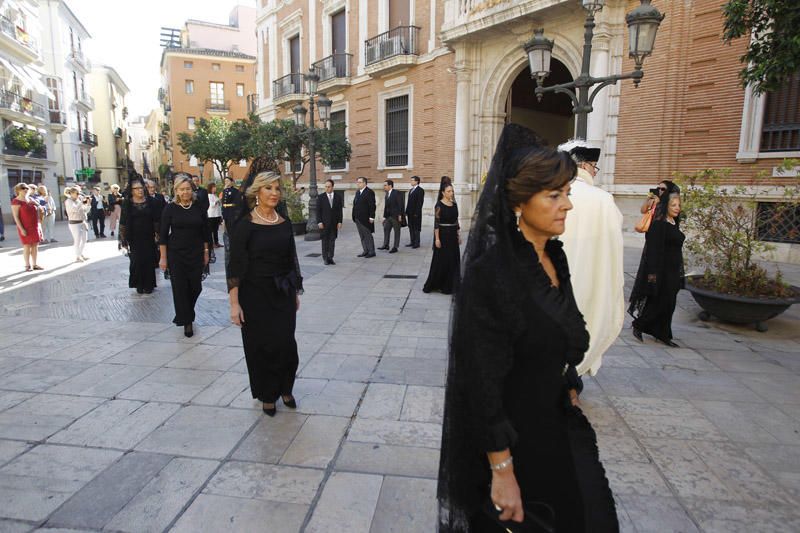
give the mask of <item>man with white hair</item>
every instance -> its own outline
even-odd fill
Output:
[[[623,327],[625,306],[624,299],[623,244],[622,230],[623,216],[617,207],[611,194],[594,185],[594,177],[599,169],[596,164],[600,156],[600,150],[581,140],[573,140],[559,146],[558,150],[568,152],[578,166],[577,176],[571,187],[571,201],[574,207],[567,216],[565,230],[561,237],[570,268],[572,286],[578,307],[584,316],[590,336],[590,345],[581,364],[576,368],[579,374],[595,375],[600,367],[603,354],[613,343]]]

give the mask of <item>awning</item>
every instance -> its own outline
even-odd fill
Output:
[[[37,93],[45,95],[52,100],[56,98],[43,81],[41,81],[41,75],[37,73],[28,67],[15,64],[0,56],[0,63],[21,81],[22,85],[31,90]]]

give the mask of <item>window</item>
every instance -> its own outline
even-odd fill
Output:
[[[185,93],[188,94],[193,94],[194,91],[193,80],[186,80],[185,83]]]
[[[236,65],[235,67],[235,71],[238,72],[244,72],[244,65]]]
[[[224,83],[220,82],[210,82],[210,99],[212,105],[217,104],[224,104]]]
[[[297,73],[301,72],[300,59],[300,39],[299,35],[289,38],[289,59],[290,73]]]
[[[346,51],[346,14],[344,9],[331,16],[331,52],[334,54],[344,54]]]
[[[236,93],[237,97],[243,97],[244,95],[244,84],[240,83],[236,83]]]
[[[218,63],[212,63],[211,68],[212,66],[212,71],[220,71],[221,69],[221,65]]]
[[[408,125],[409,95],[403,95],[385,100],[385,144],[386,148],[385,157],[385,163],[387,167],[407,166],[408,162]]]
[[[765,94],[766,99],[761,137],[760,152],[779,152],[800,150],[800,71],[796,71],[794,75],[789,78],[784,86],[778,90]]]
[[[346,136],[346,110],[338,110],[340,111],[331,112],[329,121],[331,130],[335,130],[341,127],[341,133]],[[337,161],[331,161],[329,168],[331,170],[343,170],[347,168],[347,163],[344,159]]]
[[[195,117],[187,117],[187,129],[192,130],[196,129],[195,128]]]
[[[60,79],[56,78],[48,77],[46,81],[48,89],[49,89],[53,96],[53,98],[48,98],[48,109],[51,111],[57,111],[61,110],[61,101],[62,97],[61,94]]]
[[[756,230],[757,238],[762,241],[800,244],[800,208],[784,202],[758,202],[757,207]]]
[[[193,68],[193,62],[191,61],[184,61],[183,66],[185,67],[183,68],[189,69]]]

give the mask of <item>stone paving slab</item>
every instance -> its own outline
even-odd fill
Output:
[[[0,531],[263,531],[266,523],[269,531],[434,531],[436,514],[435,493],[441,433],[450,298],[421,292],[431,254],[429,242],[420,249],[366,260],[354,257],[360,250],[354,231],[347,223],[337,244],[337,266],[322,267],[317,242],[297,241],[306,287],[298,317],[297,337],[301,363],[294,393],[300,405],[295,412],[279,403],[276,418],[265,417],[250,393],[239,329],[229,324],[221,265],[214,266],[198,303],[195,337],[188,339],[173,325],[170,287],[163,279],[153,295],[139,296],[127,288],[126,262],[112,241],[89,241],[90,263],[59,263],[69,246],[42,249],[49,270],[32,274],[12,271],[19,251],[0,248]],[[581,404],[597,433],[599,450],[614,492],[622,532],[798,531],[800,516],[800,357],[800,306],[771,321],[769,333],[697,318],[697,307],[687,293],[680,293],[672,328],[680,348],[668,348],[648,338],[641,344],[631,337],[629,317],[595,378],[587,378]],[[88,276],[106,281],[90,304],[73,301]],[[625,262],[629,290],[641,251],[627,247]],[[799,285],[800,268],[788,266],[785,278]],[[417,275],[411,280],[384,279],[385,274]]]

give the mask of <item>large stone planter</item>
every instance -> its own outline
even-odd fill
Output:
[[[766,332],[768,328],[765,322],[779,315],[794,304],[800,302],[800,288],[792,286],[795,296],[790,298],[776,299],[745,297],[720,293],[693,285],[692,281],[703,276],[687,276],[686,281],[686,288],[692,295],[697,303],[703,310],[698,316],[701,320],[706,321],[710,319],[712,315],[723,321],[738,324],[755,324],[755,329],[760,332]]]
[[[293,231],[295,236],[304,235],[306,232],[307,221],[302,221],[304,222],[293,222],[292,225]]]

